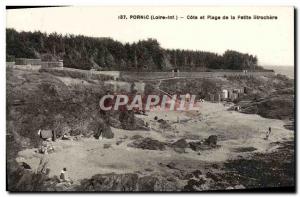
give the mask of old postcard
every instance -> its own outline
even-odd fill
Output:
[[[14,192],[193,192],[218,191],[226,192],[243,191],[295,191],[295,137],[294,22],[294,8],[281,6],[223,7],[170,7],[166,6],[138,7],[69,6],[65,7],[7,7],[6,12],[6,151],[7,191]]]

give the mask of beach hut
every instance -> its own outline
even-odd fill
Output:
[[[42,140],[47,140],[52,139],[52,141],[55,141],[56,139],[56,132],[52,130],[41,130],[41,128],[38,132],[38,134]]]
[[[191,96],[188,92],[185,96],[185,100],[186,102],[190,102]]]
[[[228,97],[228,90],[224,89],[222,91],[222,95],[223,99],[227,99]]]

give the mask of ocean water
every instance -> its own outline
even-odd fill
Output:
[[[281,74],[285,75],[290,78],[293,79],[294,79],[294,67],[292,66],[262,66],[267,69],[272,69],[274,70],[276,74]]]

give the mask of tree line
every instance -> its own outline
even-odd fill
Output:
[[[89,69],[102,70],[149,71],[167,71],[176,68],[180,70],[191,71],[197,71],[211,69],[231,69],[235,70],[254,69],[259,68],[257,65],[257,57],[249,54],[246,54],[231,50],[227,50],[223,55],[202,51],[183,50],[175,49],[163,49],[156,39],[141,40],[134,43],[122,43],[107,37],[101,38],[90,37],[79,35],[63,35],[55,33],[47,34],[39,31],[31,32],[18,32],[13,29],[6,29],[6,57],[7,61],[14,61],[15,58],[40,58],[48,61],[62,59],[65,67],[89,70]]]

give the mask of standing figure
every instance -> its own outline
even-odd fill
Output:
[[[269,127],[268,131],[266,133],[266,138],[265,138],[267,141],[271,133],[271,127]]]

